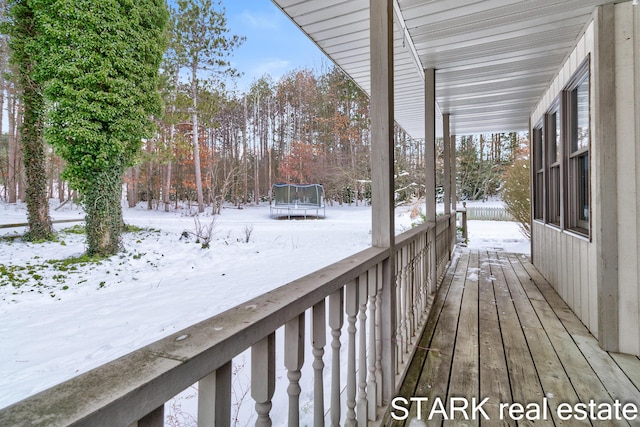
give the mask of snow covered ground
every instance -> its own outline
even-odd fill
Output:
[[[80,257],[85,249],[83,235],[61,230],[57,242],[30,244],[18,240],[0,240],[0,409],[28,396],[102,364],[299,277],[330,264],[369,246],[371,241],[371,208],[367,206],[333,206],[326,209],[326,219],[288,220],[270,219],[268,206],[223,209],[220,216],[203,215],[198,218],[203,226],[213,223],[213,241],[207,250],[192,237],[182,237],[184,231],[196,231],[195,219],[187,209],[170,212],[150,211],[144,206],[124,210],[125,222],[143,230],[125,234],[122,254],[99,262],[67,262],[70,257]],[[469,246],[525,253],[529,253],[529,243],[520,233],[514,222],[469,221]],[[26,222],[25,206],[0,204],[0,224]],[[411,227],[413,205],[397,208],[396,228],[398,233]],[[54,219],[83,218],[79,207],[66,207],[52,213]],[[75,224],[59,224],[58,229],[73,227]]]

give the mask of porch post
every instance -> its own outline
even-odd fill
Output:
[[[425,163],[426,187],[425,191],[426,205],[426,221],[433,224],[434,230],[431,236],[430,265],[429,275],[430,279],[429,291],[432,293],[436,291],[437,284],[436,249],[436,191],[435,187],[436,183],[435,140],[435,132],[436,128],[435,117],[436,113],[435,106],[435,69],[425,69]]]
[[[444,211],[445,215],[449,215],[451,212],[451,162],[450,149],[451,151],[450,142],[450,113],[445,113],[443,116],[443,134],[444,156]]]
[[[394,153],[393,56],[393,0],[370,0],[370,35],[371,81],[370,113],[371,119],[372,219],[372,245],[376,247],[389,248],[389,257],[382,263],[382,302],[381,313],[382,317],[381,334],[383,382],[382,397],[384,402],[390,402],[396,392],[395,380],[396,364],[395,348],[396,328],[396,295],[394,275],[395,266],[394,185],[393,169]]]
[[[617,183],[616,158],[617,154],[616,127],[615,38],[615,27],[614,4],[597,7],[595,14],[594,27],[595,36],[594,61],[594,107],[595,135],[597,150],[595,150],[594,191],[598,195],[591,199],[600,202],[595,204],[596,224],[594,231],[597,243],[598,333],[599,344],[605,351],[619,351],[618,260],[618,240]]]
[[[456,135],[451,135],[450,139],[451,145],[450,149],[451,151],[450,156],[451,154],[451,203],[453,212],[456,212],[457,208],[457,191],[456,158]]]

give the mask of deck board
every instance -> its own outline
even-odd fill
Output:
[[[479,276],[478,253],[471,253],[469,259],[469,263],[464,283],[453,356],[452,369],[449,381],[448,397],[463,398],[468,402],[479,396],[479,358],[478,335],[478,280]],[[445,421],[444,426],[454,425],[463,420],[462,413],[453,411],[455,418],[449,422]],[[451,405],[447,405],[448,412],[452,413]]]
[[[503,334],[500,322],[498,307],[498,298],[507,294],[503,278],[501,280],[492,274],[490,257],[488,253],[483,251],[479,256],[480,275],[479,280],[479,336],[480,353],[479,360],[482,367],[480,374],[480,396],[490,398],[485,407],[490,420],[500,420],[499,402],[509,403],[513,401],[503,342]],[[516,422],[512,420],[504,420],[502,421],[494,421],[491,425],[502,426],[515,426]]]
[[[515,281],[513,274],[509,269],[505,269],[504,261],[499,258],[497,253],[490,254],[492,276],[496,278],[495,283],[497,287],[496,298],[503,337],[503,343],[507,364],[507,371],[510,381],[513,402],[525,405],[532,403],[537,404],[541,402],[544,394],[540,379],[526,339],[525,332],[521,326],[516,305],[514,301],[521,293],[508,284],[508,280]],[[538,426],[554,426],[551,419],[540,419],[534,424]],[[520,425],[534,425],[527,420],[518,420]],[[507,414],[503,414],[503,418],[512,419]]]
[[[532,303],[545,301],[541,294],[530,289],[530,277],[518,262],[514,262],[506,256],[500,254],[500,259],[504,260],[507,270],[511,266],[516,277],[509,284],[511,288],[518,288],[518,297],[514,298],[514,302],[531,353],[543,388],[544,394],[538,398],[539,402],[546,396],[551,414],[555,414],[559,404],[566,402],[572,404],[576,404],[579,400],[551,342],[548,333],[543,327]],[[585,425],[577,420],[571,420],[563,421],[554,416],[555,425]]]
[[[469,262],[468,254],[463,254],[458,262],[441,312],[429,347],[433,349],[428,352],[416,390],[416,396],[427,397],[429,402],[433,402],[437,398],[443,398],[447,396],[455,339],[463,294],[464,285]],[[432,419],[434,425],[442,423],[442,416],[437,413]],[[417,413],[416,404],[411,407],[413,413]]]
[[[429,426],[451,425],[516,426],[640,426],[640,416],[634,421],[616,420],[607,421],[571,418],[562,420],[557,413],[557,407],[565,402],[572,405],[593,402],[612,405],[617,399],[624,403],[632,402],[640,409],[640,358],[601,351],[597,341],[525,256],[493,251],[458,249],[457,261],[447,272],[421,340],[422,352],[417,351],[401,393],[403,397],[428,397],[429,401],[421,405],[423,421]],[[491,420],[464,420],[460,412],[453,421],[438,413],[434,418],[426,419],[435,398],[448,403],[452,397],[481,400],[488,396],[488,401],[483,407]],[[512,420],[507,408],[499,404],[521,404],[526,414],[533,418],[538,414],[541,419],[529,420],[515,412]],[[415,403],[404,426],[417,416]]]

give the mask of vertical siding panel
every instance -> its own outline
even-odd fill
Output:
[[[561,290],[563,299],[567,301],[566,285],[560,281],[561,277],[560,270],[565,267],[559,263],[558,264],[558,260],[562,259],[560,256],[562,250],[561,245],[560,233],[557,232],[555,228],[553,230],[553,234],[555,242],[554,249],[555,258],[554,267],[555,276],[554,280]]]
[[[546,229],[546,226],[542,225],[540,232],[542,236],[543,236],[541,240],[543,243],[540,249],[541,251],[541,258],[544,260],[543,269],[546,279],[551,282],[551,278],[550,271],[548,265],[548,254],[550,250],[550,241],[549,236]]]
[[[598,337],[598,302],[597,298],[598,294],[597,287],[597,251],[595,245],[589,248],[589,279],[590,293],[589,297],[590,303],[590,318],[591,324],[589,329],[596,338]]]
[[[581,320],[583,316],[582,311],[582,285],[580,281],[581,256],[580,251],[581,240],[572,237],[572,254],[573,256],[572,263],[568,266],[574,290],[574,304],[575,306],[574,311]]]
[[[585,33],[584,39],[585,41],[585,46],[587,46],[588,52],[591,53],[593,52],[594,40],[594,28],[593,21],[588,27]]]
[[[584,58],[586,55],[585,47],[584,38],[581,38],[581,39],[577,45],[576,51],[575,51],[577,55],[577,58]],[[578,64],[582,62],[576,60],[576,62],[572,64],[572,70],[576,70],[578,65]]]
[[[565,243],[564,248],[565,254],[565,263],[563,266],[563,280],[567,283],[568,295],[568,299],[572,308],[572,311],[576,312],[575,295],[577,294],[577,290],[575,289],[572,272],[573,266],[575,262],[573,251],[573,237],[566,234],[562,234],[562,237]]]
[[[560,280],[564,283],[567,301],[567,303],[573,311],[575,308],[573,301],[573,288],[572,283],[569,279],[568,269],[567,268],[572,261],[571,242],[566,233],[559,233],[559,237],[561,240],[561,249],[562,253],[559,259],[562,259],[564,261],[560,268],[560,273],[561,275]]]
[[[548,244],[544,230],[544,225],[538,225],[538,242],[540,242],[537,248],[538,252],[538,258],[540,261],[541,271],[545,271],[545,277],[548,277],[548,274],[546,266],[546,254],[544,249]]]
[[[640,6],[633,7],[633,37],[634,41],[633,54],[634,79],[633,82],[635,88],[634,111],[634,117],[640,116]],[[636,216],[636,229],[638,242],[636,248],[636,287],[638,294],[638,298],[635,303],[640,307],[640,246],[640,217]],[[637,191],[640,191],[640,149],[636,149],[636,185]],[[640,147],[640,121],[636,120],[634,130],[635,147]],[[640,200],[636,199],[636,214],[640,213]],[[640,326],[635,334],[640,343]],[[636,325],[640,325],[640,312],[638,318]],[[636,355],[640,356],[640,344]]]
[[[633,56],[634,78],[633,83],[635,87],[634,112],[635,117],[640,116],[640,6],[633,7],[633,37],[634,41],[633,52]],[[637,246],[640,245],[640,217],[636,215],[636,221],[635,225],[636,229],[638,242],[636,248],[636,288],[638,292],[638,298],[635,303],[640,307],[640,248]],[[635,178],[637,191],[640,191],[640,149],[636,149],[636,173]],[[634,131],[635,146],[640,148],[640,121],[636,120]],[[635,209],[636,213],[640,213],[640,200],[636,199]],[[640,326],[635,334],[640,343]],[[636,325],[640,325],[640,312],[638,318]],[[636,355],[640,356],[640,344]]]
[[[635,137],[635,109],[628,106],[634,106],[635,98],[634,91],[628,89],[634,87],[634,63],[633,12],[631,3],[616,5],[615,9],[616,83],[616,117],[617,121],[616,136],[618,146],[617,155],[617,181],[618,227],[619,297],[618,301],[619,313],[619,334],[620,350],[625,353],[638,354],[638,339],[638,280],[635,267],[637,256],[638,239],[636,202],[637,193],[635,173],[637,173]]]
[[[590,322],[590,283],[588,271],[588,267],[589,243],[581,240],[579,245],[580,257],[580,274],[578,277],[582,290],[581,296],[582,298],[582,311],[581,318],[584,324],[589,328]]]
[[[565,235],[561,233],[556,233],[558,240],[558,255],[556,259],[561,261],[558,265],[558,281],[562,287],[564,295],[564,299],[573,310],[571,297],[572,297],[571,291],[568,283],[565,279],[565,275],[566,265],[569,260],[568,255],[566,248],[566,242]]]

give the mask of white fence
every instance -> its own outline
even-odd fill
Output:
[[[500,207],[487,207],[476,206],[472,207],[466,207],[467,217],[468,220],[479,220],[502,221],[515,221],[515,218],[508,212],[506,208]]]

